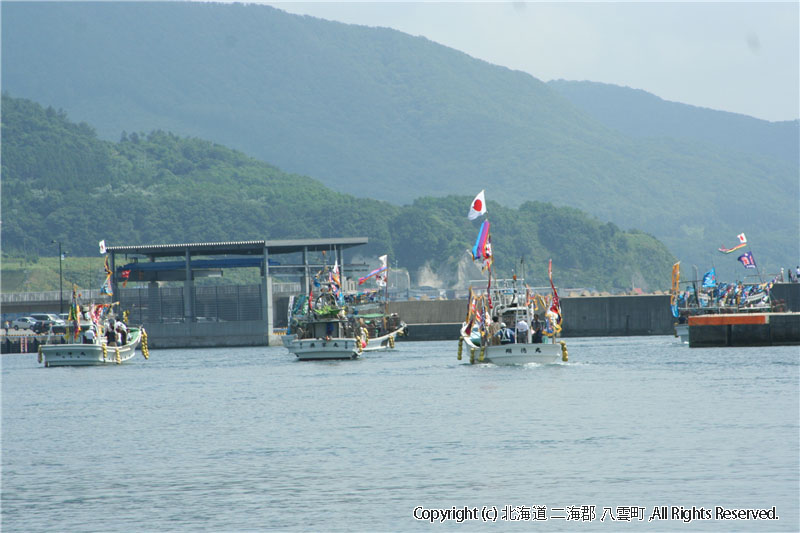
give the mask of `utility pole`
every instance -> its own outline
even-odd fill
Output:
[[[59,251],[58,253],[59,267],[59,313],[63,315],[63,275],[62,264],[63,260],[62,249],[62,245],[61,241],[52,240],[51,243],[56,244],[57,242]]]

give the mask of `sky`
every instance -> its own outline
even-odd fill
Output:
[[[332,2],[261,2],[292,13],[360,25],[392,28],[445,45],[486,61],[528,73],[543,81],[557,79],[594,81],[641,89],[671,101],[743,114],[770,121],[800,119],[800,0],[773,3],[737,2],[559,2]]]

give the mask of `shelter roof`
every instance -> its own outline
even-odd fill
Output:
[[[323,251],[328,251],[335,246],[343,249],[368,243],[368,237],[347,238],[307,239],[285,240],[258,240],[244,241],[166,244],[111,246],[106,248],[109,253],[120,254],[137,254],[152,257],[183,257],[187,251],[192,255],[262,255],[267,247],[269,255],[282,254],[301,252],[305,249],[316,252]]]

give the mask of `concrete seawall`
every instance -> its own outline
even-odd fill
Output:
[[[674,335],[674,320],[669,309],[669,295],[644,295],[640,296],[610,296],[562,298],[563,328],[562,337],[660,335]],[[410,328],[409,340],[437,340],[456,339],[461,325],[467,314],[467,300],[437,300],[433,301],[419,301],[391,302],[388,307],[389,312],[398,313]]]

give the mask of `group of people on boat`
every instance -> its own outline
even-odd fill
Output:
[[[546,341],[548,337],[545,331],[553,328],[548,328],[547,322],[551,318],[549,316],[544,322],[540,318],[538,314],[534,314],[530,324],[524,318],[520,318],[511,328],[497,316],[493,316],[492,321],[488,327],[488,332],[491,345],[501,345],[519,343],[527,343],[540,344]]]
[[[112,318],[103,322],[102,330],[98,330],[99,326],[94,323],[90,323],[88,327],[83,332],[83,344],[97,344],[100,337],[105,337],[107,346],[111,347],[118,346],[123,346],[127,343],[128,331],[127,327],[123,321]]]

